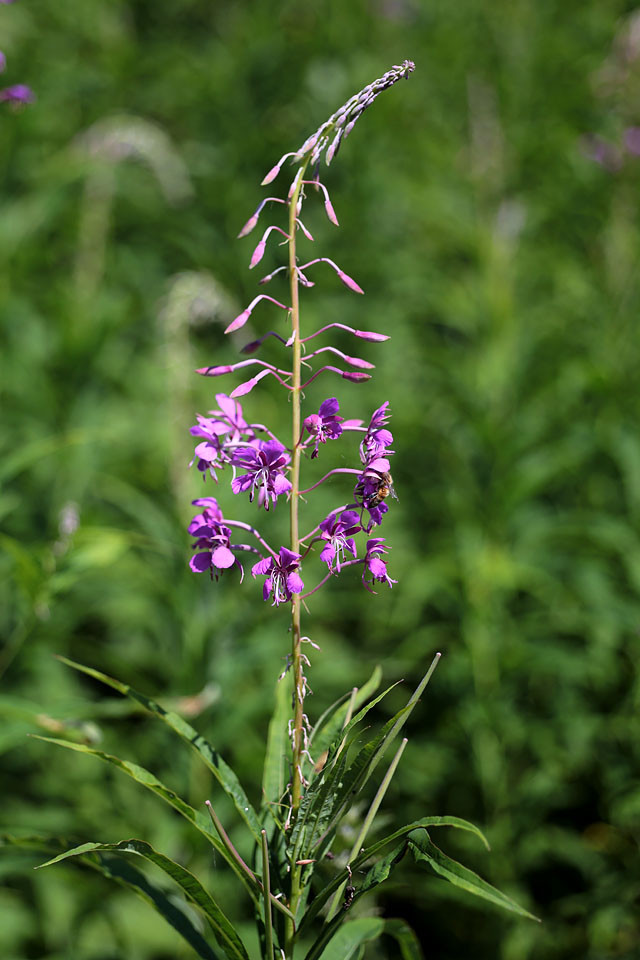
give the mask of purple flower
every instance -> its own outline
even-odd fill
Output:
[[[365,436],[360,446],[360,454],[362,462],[366,464],[373,458],[383,456],[394,453],[388,449],[393,441],[392,433],[384,427],[391,415],[386,412],[389,402],[385,401],[373,414]]]
[[[219,436],[216,431],[214,422],[197,414],[199,423],[190,429],[190,433],[195,436],[205,437],[203,441],[196,446],[193,457],[189,465],[190,466],[197,461],[197,469],[203,473],[203,479],[208,470],[213,479],[217,481],[216,471],[224,466],[223,454]],[[227,463],[230,458],[226,457]]]
[[[0,102],[7,102],[27,104],[35,101],[35,96],[30,88],[24,84],[17,84],[0,90]]]
[[[263,598],[265,602],[273,593],[273,605],[292,600],[292,595],[301,593],[304,588],[303,582],[298,572],[301,555],[291,551],[285,547],[280,547],[279,557],[271,556],[256,563],[252,568],[252,576],[267,575],[263,588]]]
[[[236,450],[233,459],[234,465],[247,471],[244,475],[234,478],[231,484],[232,492],[236,494],[246,490],[250,490],[250,500],[253,501],[256,489],[259,493],[259,502],[264,504],[265,509],[269,509],[269,502],[275,503],[278,496],[289,491],[292,485],[283,473],[291,458],[282,444],[275,440],[268,441],[257,441],[257,446]]]
[[[319,527],[322,532],[321,537],[326,543],[320,555],[320,559],[327,563],[330,572],[333,572],[333,565],[335,560],[337,572],[340,571],[346,549],[350,552],[352,556],[356,558],[356,546],[352,536],[362,530],[358,513],[353,510],[345,510],[339,515],[333,513],[320,523]]]
[[[365,559],[365,570],[362,576],[363,583],[369,592],[376,593],[371,588],[370,584],[374,582],[387,583],[391,589],[392,585],[398,581],[390,578],[387,573],[386,563],[379,555],[388,552],[388,548],[384,547],[384,538],[372,538],[367,541],[367,547]],[[369,582],[366,577],[368,572],[371,576]]]
[[[380,524],[384,515],[388,510],[388,505],[384,502],[389,496],[396,497],[390,472],[390,467],[388,459],[384,457],[378,457],[369,461],[358,478],[354,491],[354,497],[370,514],[370,523],[365,528],[368,532],[374,524]]]
[[[325,443],[329,439],[337,439],[342,433],[341,422],[344,418],[337,416],[339,405],[337,398],[329,398],[320,405],[318,413],[308,416],[304,421],[304,426],[312,436],[315,436],[315,446],[311,456],[316,459],[318,453],[319,443]]]
[[[215,396],[220,408],[209,412],[208,416],[197,415],[198,423],[189,429],[192,436],[204,438],[202,442],[195,448],[195,454],[190,466],[197,460],[197,469],[204,473],[208,470],[213,478],[217,479],[215,471],[231,461],[233,447],[244,440],[254,441],[255,437],[254,430],[243,418],[241,405],[235,400],[224,394],[219,394]]]
[[[244,574],[242,566],[233,553],[230,546],[231,529],[224,525],[224,519],[216,499],[211,497],[192,500],[193,505],[204,507],[202,513],[196,515],[191,522],[188,529],[191,536],[197,539],[193,547],[197,551],[190,560],[190,567],[195,572],[204,572],[209,569],[212,578],[218,579],[219,573],[223,570],[236,565],[241,569],[241,581]]]

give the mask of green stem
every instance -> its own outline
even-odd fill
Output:
[[[301,368],[302,348],[300,334],[299,288],[297,271],[296,238],[297,225],[296,221],[298,200],[300,196],[306,163],[298,169],[289,202],[289,239],[288,243],[292,333],[292,458],[290,477],[292,485],[290,503],[290,550],[299,554],[300,548],[298,506],[299,502],[301,451],[300,447],[301,425]],[[303,711],[304,705],[304,682],[301,649],[301,603],[299,595],[294,595],[292,601],[292,668],[294,688],[293,743],[292,757],[291,816],[293,823],[298,813],[302,792]],[[295,917],[301,894],[301,867],[294,862],[290,864],[291,872],[290,909]],[[285,937],[285,951],[287,960],[292,960],[294,948],[294,932],[292,924],[288,922]]]
[[[270,880],[269,857],[266,830],[261,830],[262,848],[262,866],[263,888],[264,917],[265,935],[265,952],[267,960],[273,960],[272,912],[270,899],[271,895],[270,888]]]

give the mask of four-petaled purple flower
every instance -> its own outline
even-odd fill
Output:
[[[365,559],[365,569],[362,576],[362,581],[367,590],[372,593],[376,593],[369,585],[374,582],[387,583],[391,589],[392,585],[398,581],[390,578],[387,573],[386,562],[382,559],[380,555],[388,552],[388,548],[384,546],[384,538],[372,538],[367,541],[367,547]],[[371,580],[367,580],[367,573],[371,574]]]
[[[252,568],[252,576],[266,575],[266,580],[263,587],[263,597],[265,601],[273,594],[273,605],[278,605],[283,602],[290,601],[293,594],[299,594],[304,590],[304,584],[298,572],[301,555],[281,546],[278,557],[271,556],[257,562]]]
[[[290,457],[282,444],[275,440],[259,441],[257,446],[251,446],[235,451],[232,464],[247,471],[244,475],[236,477],[232,480],[231,487],[234,495],[249,489],[252,502],[257,489],[259,493],[259,501],[268,511],[270,501],[275,504],[278,496],[289,491],[292,485],[283,472],[290,461]]]
[[[311,455],[312,459],[318,457],[319,443],[326,443],[327,439],[337,439],[343,432],[341,424],[343,418],[338,416],[339,404],[337,398],[329,398],[320,405],[318,413],[308,416],[304,421],[304,426],[315,439],[315,446]]]
[[[393,453],[389,448],[394,439],[391,433],[385,426],[390,417],[386,410],[390,402],[386,401],[373,413],[365,436],[360,446],[360,454],[362,462],[367,464],[371,459]]]
[[[235,565],[240,568],[242,581],[244,574],[243,568],[230,548],[231,529],[225,525],[222,512],[215,498],[207,497],[192,501],[193,505],[204,507],[202,513],[196,515],[189,526],[189,532],[197,541],[192,547],[197,551],[190,560],[190,567],[195,572],[210,571],[211,577],[217,580],[220,572]]]
[[[333,513],[320,523],[319,527],[322,532],[321,537],[326,543],[319,558],[327,564],[329,571],[333,573],[334,560],[338,573],[345,558],[345,551],[349,551],[354,558],[356,557],[356,547],[353,536],[362,530],[358,513],[353,510],[344,510],[340,515]]]

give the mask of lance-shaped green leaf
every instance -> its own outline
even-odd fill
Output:
[[[398,717],[411,708],[407,705],[385,724],[380,733],[359,750],[351,764],[347,768],[340,780],[334,799],[333,808],[326,824],[316,823],[309,839],[309,852],[303,852],[303,856],[311,855],[312,850],[317,858],[322,858],[332,843],[333,835],[342,817],[364,785],[369,776],[371,766],[386,748],[389,738],[397,727]]]
[[[178,714],[166,710],[156,702],[128,685],[96,670],[60,656],[60,661],[78,671],[90,676],[135,701],[166,724],[197,752],[221,786],[233,801],[241,817],[249,827],[256,842],[260,843],[261,824],[236,775],[211,744]]]
[[[195,927],[187,915],[168,899],[164,892],[154,884],[141,872],[120,857],[94,849],[75,862],[100,873],[135,893],[158,912],[190,945],[203,960],[221,960],[221,955],[210,946]],[[58,837],[27,836],[23,837],[4,835],[0,837],[0,846],[13,846],[27,850],[50,853],[60,852],[60,856],[54,858],[51,862],[81,851],[82,847],[71,851],[64,850],[65,842]],[[93,848],[93,843],[82,846]]]
[[[86,745],[33,734],[33,738],[98,758],[114,766],[161,798],[176,810],[206,836],[209,841],[242,881],[245,887],[252,897],[257,903],[257,889],[251,883],[216,835],[208,819],[204,815],[194,809],[176,793],[168,788],[149,771],[142,767]]]
[[[399,956],[402,960],[424,960],[424,955],[419,942],[414,931],[403,920],[393,918],[385,920],[385,925],[384,934],[394,937],[400,951]]]
[[[456,886],[493,903],[505,909],[534,920],[539,920],[506,895],[485,881],[472,871],[446,855],[432,842],[426,830],[411,831],[408,837],[409,847],[417,863],[428,863],[435,872]]]
[[[431,816],[411,823],[397,830],[367,847],[353,860],[351,865],[353,872],[367,862],[387,845],[421,827],[452,827],[470,832],[478,837],[489,850],[489,844],[482,832],[473,824],[460,818],[443,816]],[[340,887],[348,878],[348,871],[342,871],[329,883],[324,885],[322,889],[317,892],[315,898],[303,917],[299,927],[299,933],[302,933],[315,918],[326,902]]]
[[[316,758],[320,757],[324,751],[329,749],[330,745],[343,727],[349,704],[350,694],[348,693],[331,705],[319,718],[310,735],[310,749]],[[377,665],[368,681],[358,690],[355,696],[354,706],[357,710],[379,687],[382,676],[382,669]]]
[[[362,917],[340,925],[320,954],[315,944],[306,955],[305,960],[315,960],[319,958],[323,960],[349,960],[360,955],[360,950],[363,945],[379,938],[384,931],[385,921],[378,917]],[[338,917],[339,922],[344,918]]]
[[[285,779],[285,758],[289,751],[289,743],[287,723],[291,713],[291,692],[286,683],[279,681],[276,688],[276,702],[274,711],[269,724],[262,785],[264,801],[268,804],[279,802],[284,794],[286,784]]]
[[[219,945],[230,960],[248,960],[248,955],[242,942],[234,928],[212,897],[195,876],[179,864],[156,850],[146,842],[136,839],[115,843],[85,843],[58,855],[40,866],[49,866],[72,857],[83,856],[96,852],[104,852],[120,854],[131,854],[140,856],[157,866],[179,885],[186,897],[202,911],[210,924]]]

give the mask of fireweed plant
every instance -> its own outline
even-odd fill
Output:
[[[318,647],[302,629],[303,604],[334,577],[358,569],[364,589],[396,584],[387,570],[388,545],[379,532],[394,495],[390,467],[393,441],[388,400],[378,404],[368,423],[342,417],[337,399],[329,395],[314,411],[302,411],[303,389],[323,373],[357,383],[370,379],[371,363],[324,343],[324,335],[337,328],[366,343],[382,343],[388,336],[331,322],[312,332],[302,331],[299,292],[328,266],[349,290],[362,295],[360,286],[329,257],[301,258],[297,239],[313,240],[301,217],[304,201],[320,198],[330,222],[339,224],[325,184],[320,179],[320,161],[330,164],[362,113],[385,90],[412,73],[415,64],[405,60],[351,98],[293,153],[285,154],[262,180],[270,185],[290,160],[295,172],[285,195],[265,197],[240,231],[240,238],[252,233],[267,207],[283,214],[281,224],[267,225],[252,253],[249,267],[257,266],[274,234],[284,237],[288,261],[260,281],[264,285],[280,272],[288,278],[288,303],[260,293],[227,327],[227,332],[239,330],[262,300],[279,308],[289,324],[284,333],[269,331],[243,348],[250,358],[197,371],[206,378],[250,371],[252,375],[228,394],[218,393],[215,409],[199,417],[190,432],[197,441],[192,463],[209,485],[229,474],[232,494],[252,503],[257,514],[289,504],[289,535],[286,545],[269,544],[256,525],[226,517],[214,495],[192,501],[198,510],[188,529],[194,541],[191,569],[216,581],[226,572],[243,580],[247,561],[253,578],[262,583],[263,599],[275,607],[285,605],[291,610],[291,650],[279,682],[276,709],[269,728],[260,807],[255,809],[237,778],[212,745],[181,718],[126,685],[86,666],[65,662],[135,700],[171,728],[199,754],[247,828],[253,849],[249,862],[238,853],[210,801],[205,815],[164,785],[150,771],[84,744],[58,740],[52,742],[99,757],[122,770],[175,808],[205,836],[223,864],[235,874],[255,912],[261,958],[291,960],[295,953],[307,960],[343,960],[364,955],[365,944],[385,934],[396,941],[393,956],[422,957],[417,937],[404,922],[362,913],[355,905],[385,880],[407,853],[448,881],[495,904],[530,918],[516,903],[440,850],[430,838],[432,828],[447,826],[469,831],[486,843],[478,827],[453,816],[428,816],[364,845],[406,744],[402,739],[363,818],[354,807],[373,773],[419,700],[437,664],[439,653],[404,707],[364,743],[361,722],[388,691],[370,699],[380,681],[378,675],[334,704],[313,725],[306,712],[308,651]],[[139,839],[113,843],[89,843],[61,852],[47,863],[78,856],[94,868],[131,887],[163,914],[201,957],[247,960],[251,953],[206,886],[184,868]],[[291,413],[291,444],[287,448],[265,424],[248,422],[239,401],[269,375],[286,391]],[[133,853],[163,869],[208,922],[217,945],[208,942],[197,927],[126,860]],[[301,532],[300,507],[320,484],[337,475],[345,484],[344,501],[308,531]],[[351,437],[355,465],[328,471],[321,480],[305,488],[300,480],[303,460],[321,459],[326,443],[347,443]],[[287,358],[281,368],[253,356],[268,336],[278,339]],[[346,852],[331,850],[346,816],[360,820],[354,841]]]

